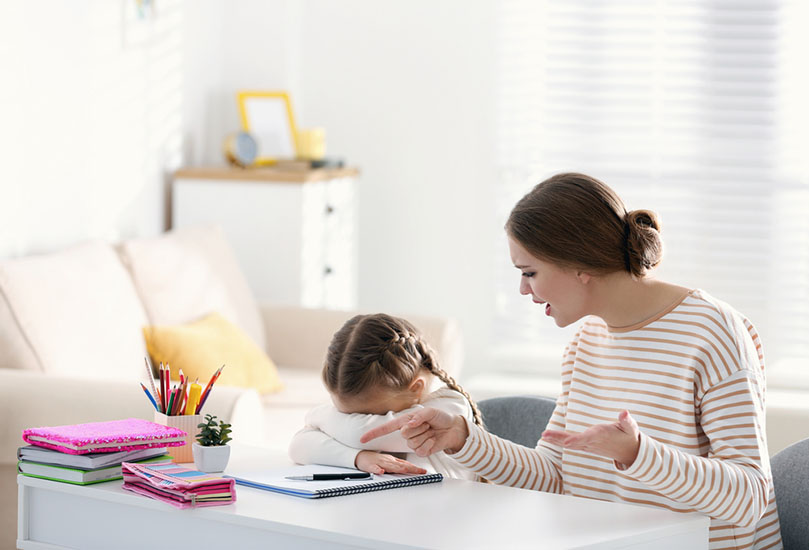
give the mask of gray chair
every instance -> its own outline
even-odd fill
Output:
[[[477,403],[482,415],[485,428],[491,433],[500,437],[531,448],[535,447],[555,407],[555,399],[538,396],[509,396],[486,399]]]
[[[785,550],[806,549],[809,544],[809,437],[784,449],[770,459],[781,530],[781,534]]]

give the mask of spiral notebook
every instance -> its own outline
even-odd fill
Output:
[[[415,475],[391,474],[373,475],[371,479],[363,480],[314,481],[292,480],[286,479],[287,476],[302,476],[318,473],[354,473],[358,470],[318,465],[304,465],[277,469],[255,470],[244,471],[232,470],[226,471],[224,477],[235,479],[236,484],[299,497],[312,499],[339,496],[440,482],[444,477],[439,473]]]

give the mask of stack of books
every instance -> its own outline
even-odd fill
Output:
[[[140,419],[127,419],[113,421],[28,429],[23,432],[23,440],[30,445],[18,449],[18,471],[23,475],[82,485],[122,478],[122,463],[127,462],[170,462],[171,458],[167,453],[167,447],[185,444],[186,432]]]
[[[55,450],[30,445],[18,448],[18,470],[22,475],[81,485],[86,485],[106,481],[122,479],[122,462],[151,463],[168,463],[172,458],[165,447],[158,447],[139,450],[104,453],[91,453],[79,455],[68,454]]]

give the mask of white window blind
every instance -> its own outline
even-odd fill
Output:
[[[664,280],[702,289],[729,303],[752,320],[762,335],[770,373],[802,373],[809,388],[809,187],[807,179],[808,152],[805,68],[807,10],[803,2],[754,0],[688,1],[506,0],[499,3],[498,162],[500,174],[497,213],[504,222],[512,206],[532,186],[555,172],[576,171],[591,174],[615,188],[631,209],[646,208],[658,211],[663,221],[664,261],[657,274]],[[518,293],[519,273],[510,263],[502,234],[497,242],[497,280],[493,344],[499,365],[536,370],[540,359],[548,372],[558,372],[558,359],[576,327],[560,331],[541,309]]]

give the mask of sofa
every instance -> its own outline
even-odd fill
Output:
[[[293,434],[303,425],[304,412],[328,399],[319,376],[329,341],[336,330],[356,312],[256,304],[223,231],[213,225],[170,232],[156,237],[133,239],[117,243],[89,242],[45,254],[0,260],[0,442],[0,548],[13,548],[16,535],[16,450],[20,445],[23,428],[135,417],[153,420],[153,410],[138,383],[148,383],[142,326],[186,323],[212,312],[220,313],[250,337],[275,363],[283,390],[262,395],[252,388],[217,385],[204,408],[232,424],[234,442],[284,450]],[[436,349],[446,370],[457,377],[461,363],[461,342],[457,324],[453,320],[407,314]]]

